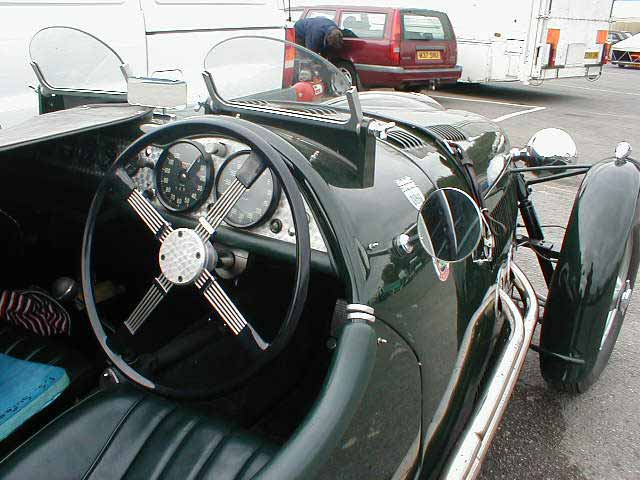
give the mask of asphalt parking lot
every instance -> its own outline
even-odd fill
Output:
[[[640,479],[640,298],[632,302],[611,360],[598,383],[588,393],[578,396],[557,393],[546,386],[539,372],[537,353],[530,352],[507,411],[484,465],[481,479]],[[536,130],[551,126],[563,128],[573,136],[578,146],[580,162],[592,164],[612,154],[618,141],[628,141],[635,147],[636,157],[640,157],[640,71],[607,66],[601,79],[593,83],[580,79],[550,81],[539,87],[525,86],[521,84],[459,85],[434,92],[432,96],[446,107],[476,112],[500,123],[506,131],[514,146],[522,146]],[[534,199],[543,224],[566,225],[578,183],[575,178],[537,186]],[[541,293],[545,288],[533,256],[525,251],[518,254],[517,259]],[[563,231],[554,227],[547,232],[560,245]]]

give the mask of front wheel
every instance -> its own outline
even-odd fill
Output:
[[[548,384],[559,390],[577,393],[584,392],[598,379],[608,362],[615,344],[630,301],[640,260],[640,169],[636,160],[624,161],[609,159],[592,166],[584,178],[576,195],[558,261],[551,279],[540,336],[540,361],[541,373]]]
[[[604,252],[593,258],[594,263],[618,263],[617,273],[602,285],[603,291],[610,292],[608,308],[593,316],[590,323],[593,327],[590,333],[597,341],[591,343],[591,348],[583,351],[583,358],[575,358],[575,363],[565,362],[561,367],[556,360],[551,358],[543,352],[540,358],[541,371],[548,384],[557,390],[572,393],[582,393],[588,390],[598,379],[608,363],[618,337],[632,295],[639,262],[638,228],[633,228],[627,240],[623,255],[620,259],[611,258]],[[573,309],[577,312],[591,309],[593,300],[591,296],[586,295],[573,301]],[[553,322],[558,314],[551,303],[545,313],[545,322]],[[543,323],[541,338],[545,339],[545,323]],[[558,367],[565,370],[564,375],[558,375]],[[593,265],[591,271],[598,271],[598,265]],[[562,273],[563,265],[559,263],[558,267]],[[604,325],[600,332],[596,331],[600,325]]]

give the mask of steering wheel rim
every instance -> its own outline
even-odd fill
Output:
[[[237,388],[279,353],[288,343],[297,327],[306,300],[310,273],[310,261],[311,253],[308,222],[302,196],[298,185],[282,157],[268,142],[237,120],[229,117],[187,119],[161,126],[142,136],[129,145],[116,159],[94,195],[86,221],[82,247],[82,260],[81,271],[84,301],[92,328],[100,345],[111,361],[124,375],[127,379],[144,388],[168,397],[193,399],[213,397]],[[296,235],[296,267],[295,282],[287,312],[273,341],[254,358],[251,365],[231,380],[215,386],[184,389],[180,389],[156,383],[136,370],[108,345],[108,338],[103,328],[96,305],[92,276],[93,243],[98,213],[110,188],[122,175],[123,167],[148,146],[155,143],[167,144],[180,138],[216,135],[230,136],[245,143],[271,170],[277,177],[291,209]],[[130,198],[137,191],[131,184]],[[219,203],[219,198],[211,210]],[[159,232],[159,237],[165,233]],[[206,292],[207,287],[200,292]]]

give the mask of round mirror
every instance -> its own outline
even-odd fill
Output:
[[[473,253],[481,239],[482,233],[482,225],[481,212],[472,198],[463,191],[452,188],[445,188],[434,191],[424,202],[419,212],[417,222],[419,238],[426,251],[435,258],[445,262],[458,262],[463,260]]]
[[[529,167],[559,166],[575,164],[577,159],[577,148],[575,143],[571,136],[563,130],[555,128],[549,128],[538,131],[529,141],[526,148],[527,158],[525,161]],[[552,173],[561,173],[556,170],[552,172],[544,172],[545,174]]]

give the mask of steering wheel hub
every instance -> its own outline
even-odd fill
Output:
[[[159,262],[160,268],[165,277],[172,283],[176,285],[187,285],[192,283],[201,275],[207,264],[207,249],[202,239],[195,231],[184,228],[179,228],[170,233],[161,245],[159,253]]]

